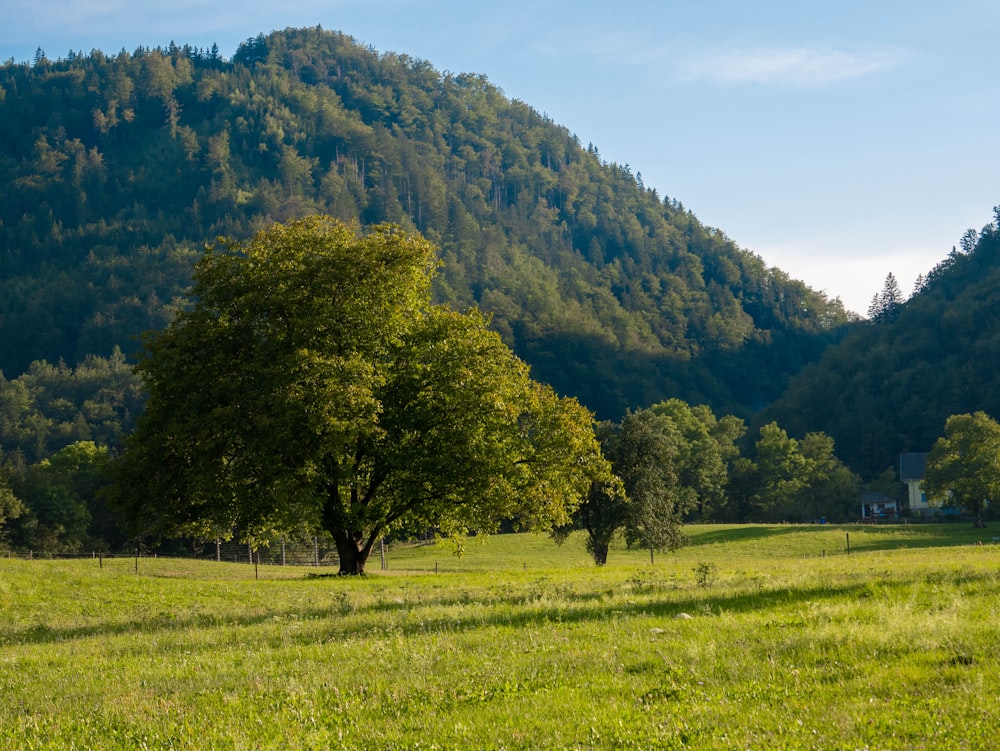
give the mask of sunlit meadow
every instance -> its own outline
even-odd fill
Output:
[[[390,547],[383,572],[376,556],[365,578],[324,577],[327,570],[154,558],[54,561],[0,558],[0,745],[4,749],[615,749],[987,749],[1000,740],[1000,545],[966,525],[830,526],[690,526],[691,545],[671,555],[615,548],[603,569],[589,562],[579,536],[558,547],[544,536],[507,535],[467,540],[462,558],[447,544]]]

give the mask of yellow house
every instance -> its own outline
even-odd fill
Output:
[[[908,507],[911,514],[936,513],[940,511],[940,504],[929,501],[921,486],[922,481],[925,475],[928,452],[917,452],[913,453],[901,453],[900,458],[900,468],[899,473],[900,481],[906,484],[908,493]]]

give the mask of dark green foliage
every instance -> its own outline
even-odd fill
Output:
[[[887,466],[895,465],[902,451],[927,451],[942,432],[948,416],[982,411],[1000,415],[1000,391],[997,387],[997,375],[1000,371],[1000,232],[993,223],[979,232],[965,233],[962,251],[954,251],[929,274],[917,294],[900,307],[894,321],[880,325],[855,328],[840,344],[829,349],[818,363],[806,367],[792,382],[786,394],[759,417],[759,423],[775,420],[795,436],[819,429],[835,440],[842,460],[866,477],[874,478]]]
[[[26,373],[8,382],[0,373],[0,459],[0,504],[0,534],[17,547],[50,553],[102,550],[122,542],[116,515],[109,511],[97,490],[105,484],[104,467],[110,454],[133,428],[144,403],[140,381],[117,349],[110,358],[90,356],[76,368],[39,362],[33,363]]]
[[[574,527],[587,531],[587,547],[598,565],[606,563],[609,547],[616,534],[623,532],[627,543],[657,551],[674,550],[685,543],[681,528],[682,519],[697,509],[700,517],[705,517],[707,505],[721,502],[727,478],[727,464],[738,456],[735,441],[743,434],[743,422],[731,416],[717,420],[711,410],[702,405],[693,407],[678,399],[672,399],[648,409],[628,412],[619,424],[604,422],[598,426],[597,434],[604,454],[609,459],[618,482],[593,484],[586,500],[573,515],[573,525],[558,528],[554,535],[561,543]]]
[[[583,149],[572,134],[521,102],[512,102],[482,76],[440,74],[426,62],[362,47],[346,36],[317,29],[292,29],[248,40],[230,60],[186,46],[106,55],[99,52],[31,65],[0,65],[0,182],[6,196],[0,207],[0,367],[8,374],[20,374],[35,360],[78,362],[88,353],[109,354],[116,345],[131,351],[133,336],[171,320],[200,247],[220,234],[243,240],[273,222],[319,212],[365,225],[389,221],[417,230],[440,247],[443,266],[435,287],[436,299],[462,309],[474,303],[492,315],[492,324],[536,372],[562,393],[576,394],[605,418],[672,396],[746,415],[780,395],[788,376],[816,357],[848,318],[840,305],[812,291],[698,222],[681,204],[644,187],[628,168],[602,162],[596,148]]]
[[[460,535],[470,529],[493,531],[504,518],[540,530],[565,522],[592,482],[611,481],[611,471],[594,437],[592,412],[530,379],[527,366],[512,353],[476,310],[462,315],[429,301],[434,249],[422,236],[381,224],[366,234],[328,217],[312,217],[268,227],[243,244],[228,240],[210,248],[197,267],[192,309],[181,312],[166,330],[149,334],[139,369],[150,391],[146,408],[119,464],[114,496],[137,536],[185,534],[201,540],[238,535],[249,542],[266,541],[302,528],[329,533],[336,545],[342,574],[361,574],[374,545],[384,535],[415,528]]]
[[[61,449],[48,458],[30,467],[13,480],[14,493],[23,501],[23,513],[10,524],[10,542],[17,547],[51,553],[77,553],[105,549],[122,541],[117,529],[116,517],[107,509],[100,492],[108,483],[108,450],[88,441],[74,443]]]
[[[21,516],[24,511],[23,503],[14,493],[11,487],[12,470],[9,464],[5,459],[1,450],[0,452],[0,542],[5,542],[7,538],[7,532],[6,525],[13,520]]]
[[[825,517],[831,521],[849,521],[858,516],[857,502],[860,479],[834,455],[834,440],[822,433],[809,433],[800,440],[793,438],[774,422],[760,427],[759,436],[753,448],[754,460],[740,456],[731,466],[725,503],[715,515],[721,521],[774,521],[805,522]]]
[[[875,323],[891,323],[897,319],[900,308],[905,301],[894,275],[889,273],[885,281],[883,290],[875,295],[869,307],[868,314],[869,319]]]
[[[981,410],[971,414],[952,415],[948,418],[943,436],[935,442],[927,458],[926,474],[922,487],[928,497],[955,508],[964,509],[976,515],[975,527],[984,527],[982,518],[984,510],[1000,498],[1000,424]]]
[[[74,369],[63,364],[55,365],[42,361],[33,363],[25,374],[8,381],[0,372],[0,450],[24,465],[34,465],[72,443],[90,441],[105,447],[115,448],[134,427],[136,417],[142,409],[143,399],[140,379],[131,369],[120,350],[115,350],[109,358],[90,356]]]

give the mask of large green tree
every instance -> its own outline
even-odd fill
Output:
[[[976,527],[983,527],[982,513],[989,502],[1000,499],[1000,423],[982,411],[972,413],[953,415],[948,418],[945,425],[945,435],[935,442],[927,458],[926,472],[922,487],[927,496],[958,508],[964,508],[976,515]]]
[[[127,446],[115,495],[140,533],[183,533],[204,538],[236,532],[251,539],[306,523],[330,533],[337,544],[341,573],[362,573],[373,544],[383,535],[401,527],[435,527],[446,532],[493,529],[501,518],[540,528],[563,522],[593,482],[612,476],[594,435],[591,413],[530,379],[527,366],[511,353],[478,312],[460,314],[429,303],[434,247],[421,237],[384,224],[363,235],[353,227],[325,217],[312,217],[266,228],[245,244],[225,240],[209,248],[197,267],[191,308],[179,314],[167,330],[149,335],[139,369],[150,391],[145,413]]]

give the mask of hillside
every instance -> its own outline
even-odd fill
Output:
[[[603,162],[596,146],[583,147],[568,129],[547,119],[526,104],[508,99],[483,76],[442,74],[424,61],[364,48],[345,35],[316,28],[286,30],[246,41],[230,61],[213,51],[185,47],[71,55],[66,59],[0,66],[0,342],[0,368],[10,378],[37,360],[79,362],[88,354],[108,356],[116,345],[133,352],[140,331],[163,326],[183,299],[191,268],[205,242],[222,235],[243,239],[266,224],[319,211],[366,225],[392,221],[420,231],[440,247],[442,263],[435,295],[458,308],[479,305],[537,376],[607,417],[672,396],[747,416],[781,394],[790,376],[821,353],[850,319],[843,307],[740,248],[719,231],[705,226],[679,202],[646,188],[629,167]]]
[[[1000,371],[1000,230],[995,223],[964,235],[961,250],[956,250],[930,273],[923,287],[887,321],[859,326],[793,380],[787,393],[759,416],[760,421],[776,420],[793,434],[819,429],[835,439],[840,458],[868,477],[896,464],[901,451],[928,451],[943,431],[947,416],[981,410],[995,417],[1000,416],[1000,391],[997,387],[997,375]]]

